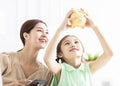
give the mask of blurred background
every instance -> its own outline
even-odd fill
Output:
[[[103,68],[96,72],[93,76],[93,82],[95,86],[120,86],[120,67],[119,69],[120,61],[120,48],[119,43],[120,45],[120,38],[119,40],[120,35],[119,28],[120,28],[119,24],[120,20],[120,16],[119,4],[118,0],[0,0],[0,52],[3,52],[16,51],[22,48],[23,46],[19,36],[19,32],[22,24],[28,19],[31,19],[38,18],[44,21],[48,24],[50,37],[51,38],[57,28],[63,20],[66,14],[71,8],[75,8],[78,9],[82,8],[88,12],[90,16],[103,34],[110,45],[114,53],[114,55],[110,62],[106,64]],[[71,32],[79,35],[84,44],[86,51],[92,54],[96,53],[100,53],[102,49],[100,47],[97,39],[93,32],[88,28],[87,27],[84,31],[82,30]],[[42,57],[43,59],[44,49],[39,55],[39,60],[44,63]]]

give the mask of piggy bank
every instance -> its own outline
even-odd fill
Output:
[[[74,28],[76,27],[85,28],[85,25],[87,20],[85,16],[87,16],[87,13],[85,11],[81,10],[80,11],[78,10],[74,10],[72,14],[70,16],[70,20],[71,26],[69,27]]]

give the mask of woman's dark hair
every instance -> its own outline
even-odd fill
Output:
[[[67,35],[61,39],[57,46],[57,59],[56,60],[59,64],[60,59],[62,63],[66,61],[62,58],[59,58],[58,54],[61,52],[61,47],[62,41],[68,37],[72,36],[78,38],[76,36],[72,35]],[[80,42],[82,46],[83,50],[84,53],[84,47],[81,41]]]
[[[47,24],[43,21],[38,19],[30,19],[32,20],[28,20],[25,22],[24,23],[21,27],[20,33],[20,37],[22,41],[23,45],[25,45],[25,40],[23,36],[23,33],[26,32],[26,33],[30,33],[30,31],[34,28],[36,24],[41,23],[45,24],[47,28]]]

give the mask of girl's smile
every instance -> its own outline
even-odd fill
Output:
[[[79,49],[77,48],[73,48],[68,51],[72,52],[79,51]]]

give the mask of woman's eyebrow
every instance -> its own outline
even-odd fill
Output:
[[[44,30],[48,32],[48,29],[43,29],[45,28],[39,26],[37,27],[36,28]]]
[[[43,27],[37,26],[36,28],[44,29],[43,28]]]

